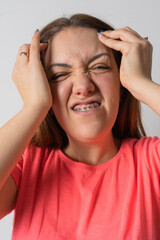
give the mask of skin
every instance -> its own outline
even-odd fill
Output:
[[[116,154],[118,149],[112,134],[112,128],[117,116],[119,105],[120,85],[119,74],[112,51],[98,40],[96,31],[92,29],[82,28],[73,28],[64,30],[59,33],[50,41],[45,57],[45,67],[48,78],[49,79],[53,97],[53,111],[58,121],[67,134],[69,141],[68,147],[62,150],[72,159],[94,165],[99,164],[108,160]],[[90,99],[98,100],[101,104],[99,108],[85,112],[73,111],[72,106],[78,101],[82,106],[87,101],[93,102]],[[69,64],[69,67],[59,66],[52,66],[58,63]],[[60,74],[64,74],[58,78],[56,77]],[[51,64],[50,71],[48,69]],[[96,56],[96,59],[91,59]]]

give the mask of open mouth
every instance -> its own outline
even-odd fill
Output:
[[[89,104],[77,105],[76,105],[72,108],[74,112],[75,111],[79,111],[83,112],[86,111],[90,111],[90,110],[98,108],[101,104],[102,103],[97,102],[93,102]]]

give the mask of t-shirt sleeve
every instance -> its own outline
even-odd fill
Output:
[[[146,156],[145,156],[147,167],[153,182],[155,187],[159,194],[160,194],[160,139],[157,137],[150,138],[149,136],[145,142],[144,147],[145,145],[145,152]]]
[[[23,157],[22,155],[20,159],[14,168],[11,173],[11,175],[13,178],[16,184],[17,188],[19,188],[19,186],[21,178],[23,166]]]

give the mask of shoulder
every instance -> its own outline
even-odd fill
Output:
[[[125,156],[125,158],[130,158],[139,169],[145,169],[150,172],[151,176],[152,175],[156,173],[158,177],[160,173],[160,139],[157,137],[143,137],[140,139],[125,139],[123,142],[122,149],[123,147],[123,153]]]
[[[123,149],[121,151],[122,153],[126,160],[127,159],[134,162],[137,166],[147,166],[148,169],[159,169],[159,173],[160,171],[160,139],[157,137],[143,137],[139,139],[127,139],[123,140],[121,148]]]
[[[155,136],[156,137],[143,137],[139,139],[131,138],[125,139],[123,142],[123,147],[127,149],[128,147],[128,149],[132,149],[134,151],[141,151],[145,152],[145,151],[149,153],[149,151],[151,152],[157,149],[157,151],[160,147],[160,140],[159,138]]]
[[[52,152],[52,154],[55,153],[56,150],[52,148],[48,147],[38,147],[33,144],[30,143],[24,152],[23,156],[26,157],[44,157],[50,155]]]
[[[21,158],[23,162],[23,165],[26,166],[32,164],[32,168],[35,165],[37,167],[43,163],[44,163],[50,159],[51,158],[53,159],[55,156],[57,152],[58,151],[54,149],[49,147],[43,147],[43,148],[35,146],[36,145],[31,144],[30,143],[24,152]]]

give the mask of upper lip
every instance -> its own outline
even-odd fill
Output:
[[[99,102],[97,103],[101,104],[101,100],[97,98],[91,98],[85,101],[79,100],[80,101],[75,101],[71,106],[72,110],[76,105],[85,105],[90,104],[94,102]]]

